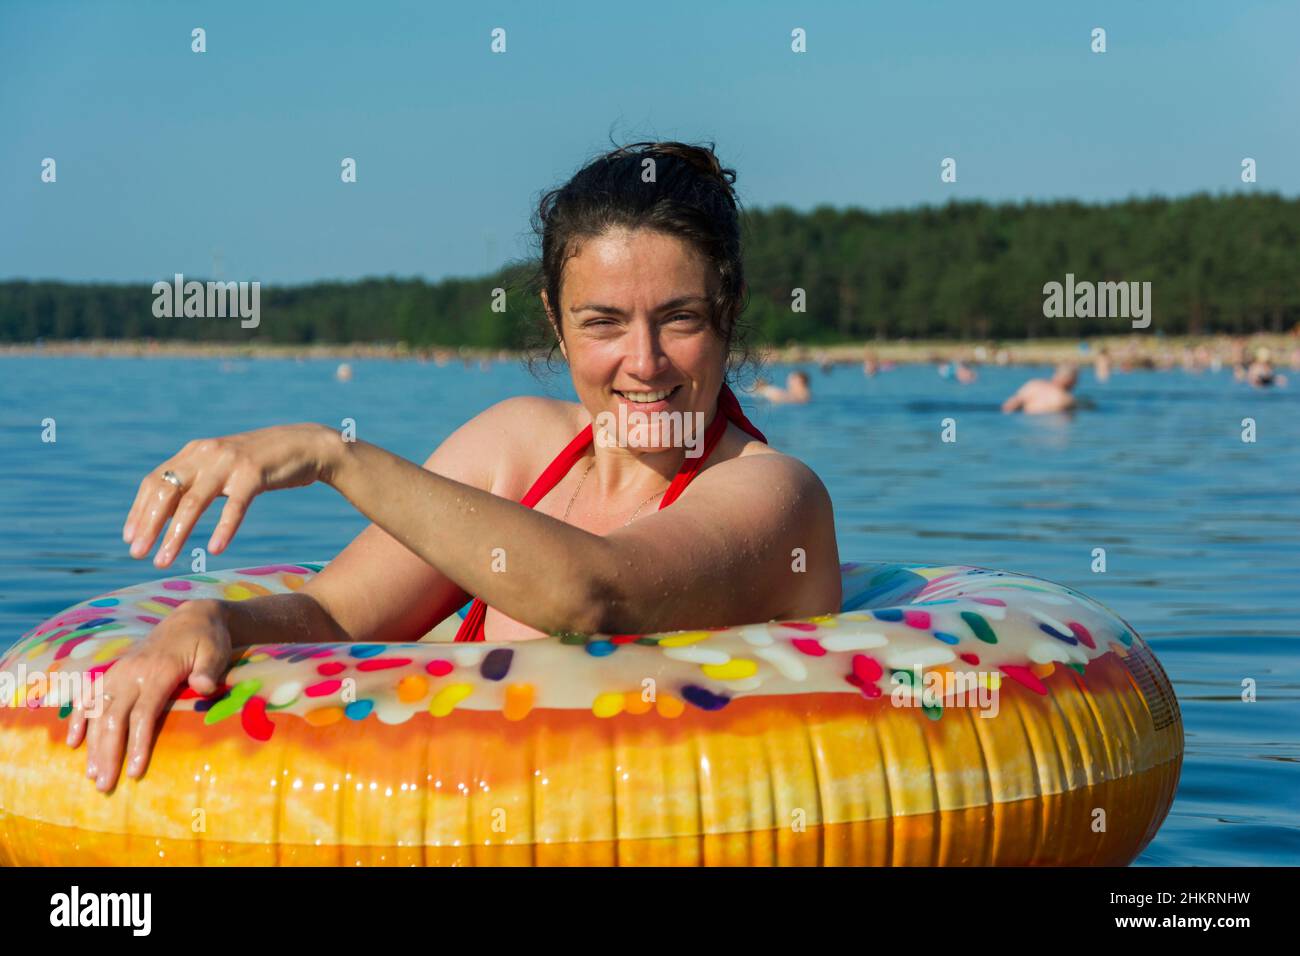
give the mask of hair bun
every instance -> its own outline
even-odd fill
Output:
[[[698,172],[714,180],[724,188],[733,206],[737,203],[733,186],[737,175],[734,169],[723,167],[714,151],[714,143],[698,146],[676,141],[666,141],[654,142],[647,141],[619,147],[603,157],[608,161],[631,156],[654,157],[672,157],[682,160]]]
[[[736,172],[732,169],[723,167],[713,150],[713,143],[706,147],[694,146],[677,142],[662,142],[653,144],[648,151],[654,153],[676,156],[684,160],[701,172],[718,179],[729,187],[736,180]]]

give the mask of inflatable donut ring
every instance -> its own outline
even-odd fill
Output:
[[[65,746],[71,675],[88,676],[109,669],[124,651],[185,600],[208,597],[237,600],[298,589],[323,565],[302,563],[187,575],[130,587],[77,604],[35,628],[4,653],[0,674],[0,861],[23,865],[920,865],[1127,864],[1147,845],[1169,810],[1181,766],[1184,736],[1176,696],[1149,648],[1122,619],[1077,591],[1032,577],[969,566],[845,564],[843,613],[811,619],[650,635],[562,636],[511,644],[402,643],[265,645],[241,648],[219,693],[202,699],[185,687],[164,715],[148,770],[104,795],[85,777],[86,751]]]

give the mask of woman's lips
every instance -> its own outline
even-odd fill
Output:
[[[626,406],[629,411],[640,411],[648,414],[651,413],[669,410],[672,402],[682,386],[678,385],[672,387],[665,398],[651,402],[636,402],[627,398],[624,393],[618,390],[614,390],[620,404]],[[638,390],[638,394],[650,394],[663,391],[663,389],[650,389],[646,390]]]

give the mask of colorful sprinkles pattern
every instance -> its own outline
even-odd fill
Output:
[[[576,635],[504,645],[438,643],[265,645],[242,649],[223,685],[211,698],[180,689],[171,707],[204,714],[204,726],[234,720],[253,741],[271,741],[280,722],[298,718],[315,727],[403,723],[421,713],[443,719],[463,710],[498,711],[508,721],[525,721],[536,708],[585,709],[595,718],[675,719],[691,708],[704,713],[721,711],[738,698],[821,693],[853,694],[870,703],[897,693],[913,694],[914,668],[956,672],[984,670],[1044,696],[1058,663],[1085,682],[1088,663],[1110,652],[1125,659],[1137,639],[1122,619],[1077,591],[1036,578],[974,567],[909,564],[845,564],[843,612],[803,620],[658,634]],[[325,565],[315,561],[196,574],[136,585],[73,606],[34,628],[6,651],[0,669],[14,674],[14,706],[56,706],[66,719],[71,706],[52,697],[26,699],[21,673],[76,668],[91,674],[108,670],[131,644],[187,600],[215,597],[235,601],[297,590]],[[925,706],[927,717],[941,719],[943,706]]]

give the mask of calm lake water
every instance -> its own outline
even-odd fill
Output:
[[[1149,640],[1175,684],[1186,728],[1187,754],[1173,812],[1138,863],[1152,865],[1300,864],[1300,612],[1300,381],[1285,390],[1257,392],[1221,373],[1147,372],[1116,375],[1104,385],[1085,372],[1077,391],[1096,405],[1071,417],[1003,417],[997,406],[1025,377],[1048,369],[982,368],[978,383],[963,387],[920,365],[866,378],[853,366],[813,375],[814,404],[776,408],[741,397],[773,444],[811,464],[834,497],[842,559],[961,563],[1030,573],[1085,591],[1116,611]],[[128,556],[119,532],[141,477],[189,440],[291,422],[356,420],[360,437],[420,463],[462,421],[503,397],[526,393],[573,397],[565,372],[542,384],[514,362],[485,370],[411,362],[354,361],[352,382],[334,380],[335,361],[46,358],[0,358],[0,648],[51,614],[92,595],[186,570],[180,561],[164,572]],[[232,546],[210,569],[333,557],[368,524],[336,491],[320,485],[256,499]],[[204,545],[221,508],[209,508],[192,542]],[[941,420],[957,420],[957,442],[940,442]],[[56,419],[58,443],[41,442],[41,421]],[[1257,703],[1240,701],[1244,678],[1257,681]],[[1106,549],[1107,572],[1091,571],[1093,549]],[[1242,442],[1242,418],[1256,421],[1257,442]]]

